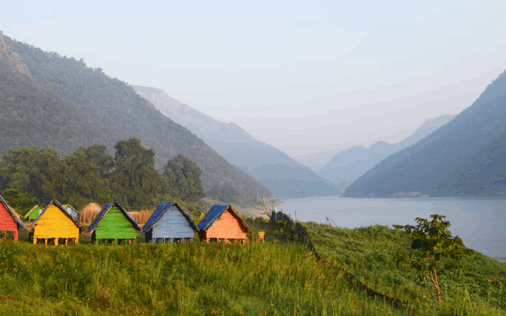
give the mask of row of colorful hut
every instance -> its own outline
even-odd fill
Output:
[[[104,205],[87,229],[91,234],[92,242],[123,243],[133,244],[137,238],[137,231],[143,231],[148,242],[181,242],[188,241],[192,242],[196,231],[200,240],[207,242],[213,239],[226,241],[231,240],[244,243],[248,240],[247,235],[251,230],[236,209],[230,205],[214,205],[197,226],[192,219],[177,203],[165,204],[160,204],[142,228],[138,224],[119,203],[115,201]],[[77,212],[63,206],[56,200],[52,200],[44,210],[40,209],[39,214],[31,226],[30,233],[34,244],[43,241],[46,245],[49,241],[55,244],[71,242],[75,244],[78,243],[80,233],[84,230],[83,225],[78,221]],[[0,194],[0,230],[7,236],[7,231],[13,231],[14,241],[18,241],[18,232],[24,225],[19,216],[11,208]]]

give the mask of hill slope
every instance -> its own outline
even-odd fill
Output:
[[[506,71],[490,84],[474,103],[448,123],[415,144],[385,159],[347,188],[345,194],[350,197],[367,196],[388,196],[401,192],[419,192],[424,195],[439,196],[478,195],[499,195],[506,191],[506,133]]]
[[[270,196],[270,191],[253,178],[229,163],[206,144],[187,129],[164,116],[150,103],[138,95],[132,88],[122,81],[108,77],[99,69],[88,68],[83,61],[46,52],[34,47],[11,39],[2,35],[0,39],[3,48],[2,59],[3,66],[11,72],[2,71],[0,94],[3,98],[1,111],[6,121],[15,123],[2,125],[8,137],[3,136],[0,140],[0,154],[4,154],[10,146],[21,146],[36,145],[40,147],[52,146],[59,149],[65,154],[71,153],[80,145],[87,146],[96,143],[106,144],[110,154],[116,141],[134,136],[140,138],[143,144],[155,150],[157,167],[165,165],[166,161],[181,153],[201,167],[203,184],[207,189],[217,185],[228,184],[236,189],[240,194],[254,197],[263,196]],[[22,64],[29,70],[21,74]]]
[[[202,138],[215,150],[229,161],[257,179],[277,195],[290,197],[324,195],[337,195],[341,193],[330,181],[316,174],[310,169],[295,161],[285,153],[267,144],[257,140],[237,125],[233,123],[225,123],[218,121],[199,111],[170,97],[164,90],[148,87],[134,86],[135,90],[142,96],[153,103],[164,115],[180,123]]]
[[[392,144],[382,141],[375,143],[368,149],[362,146],[358,146],[347,149],[335,155],[317,174],[328,179],[334,183],[340,190],[344,191],[346,187],[391,154],[410,146],[427,136],[454,118],[456,115],[449,114],[427,120],[410,136],[398,143]]]

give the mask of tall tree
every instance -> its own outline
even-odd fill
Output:
[[[36,198],[43,203],[48,202],[52,199],[61,196],[61,186],[63,166],[60,156],[56,150],[52,148],[47,149],[43,148],[40,149],[35,146],[23,147],[17,149],[9,148],[9,152],[0,159],[0,173],[6,179],[8,187],[19,191],[28,193]]]
[[[108,178],[114,165],[113,157],[105,154],[106,145],[94,145],[87,148],[83,147],[79,147],[72,155],[65,157],[63,161],[64,169],[62,188],[62,199],[68,203],[75,205],[81,206],[91,202],[97,202],[100,204],[106,203],[112,199],[112,189]]]
[[[164,175],[167,177],[170,188],[174,195],[186,201],[195,202],[204,197],[204,190],[201,179],[201,171],[197,164],[186,158],[184,155],[181,154],[168,161],[164,168]]]
[[[126,205],[136,208],[150,208],[155,206],[168,192],[168,184],[166,178],[161,175],[154,167],[155,161],[155,151],[141,146],[141,142],[138,138],[132,137],[127,140],[118,141],[115,146],[116,151],[115,156],[115,169],[111,175],[111,180],[113,184],[113,188],[117,200],[123,201]]]

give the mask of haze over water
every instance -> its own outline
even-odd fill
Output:
[[[352,228],[377,224],[390,226],[394,224],[406,225],[407,224],[414,225],[417,217],[429,218],[431,214],[445,214],[451,225],[450,230],[453,236],[457,235],[461,237],[465,245],[488,256],[501,257],[506,257],[506,199],[485,197],[465,198],[398,198],[376,199],[344,198],[333,196],[326,197],[315,197],[285,200],[277,209],[294,217],[296,213],[298,221],[312,221],[320,223],[326,223],[327,217],[335,222],[340,227]]]

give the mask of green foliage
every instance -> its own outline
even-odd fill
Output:
[[[413,237],[413,231],[408,233],[399,226],[393,229],[377,225],[352,229],[335,227],[310,222],[302,223],[310,235],[318,253],[337,267],[341,267],[372,289],[380,293],[394,297],[407,302],[419,304],[425,309],[442,309],[448,308],[453,304],[457,304],[451,312],[441,313],[447,315],[472,315],[482,313],[492,315],[499,315],[506,314],[506,289],[504,282],[506,275],[506,264],[489,258],[477,252],[467,249],[469,255],[462,257],[457,263],[450,257],[444,258],[438,273],[438,279],[445,299],[434,307],[434,292],[432,283],[420,280],[418,272],[409,265],[397,264],[399,256],[413,254],[419,250],[412,249]],[[501,309],[494,312],[483,312],[473,307],[476,306],[486,306]],[[463,274],[454,268],[456,264],[466,267]],[[465,311],[459,304],[466,305]]]
[[[413,231],[413,241],[410,247],[415,250],[407,254],[399,255],[399,261],[407,262],[410,266],[416,270],[421,280],[424,281],[428,272],[433,283],[438,296],[439,301],[441,302],[441,291],[437,275],[437,270],[441,268],[448,270],[457,268],[462,274],[463,268],[461,258],[469,253],[468,249],[464,247],[462,240],[458,236],[452,237],[451,233],[448,229],[450,222],[445,220],[446,216],[437,214],[431,214],[432,221],[422,218],[416,218],[417,225],[415,227],[408,225],[404,227],[407,232]]]
[[[2,196],[9,205],[15,209],[17,213],[23,216],[35,205],[39,203],[37,199],[28,193],[22,193],[15,189],[7,189],[2,192]]]
[[[161,200],[171,198],[167,193],[169,189],[167,179],[160,174],[154,167],[155,161],[155,153],[153,149],[148,149],[141,146],[141,142],[139,138],[132,137],[127,140],[123,140],[116,143],[115,147],[116,151],[115,156],[115,168],[111,175],[111,181],[113,184],[113,190],[117,200],[121,201],[126,205],[136,208],[151,208],[159,204]]]
[[[168,179],[154,168],[154,150],[143,147],[139,139],[133,137],[129,139],[117,142],[115,147],[116,153],[114,158],[106,153],[106,146],[96,144],[89,147],[78,147],[76,151],[62,159],[54,149],[40,149],[34,146],[15,149],[9,149],[9,154],[3,156],[0,160],[0,172],[5,181],[5,186],[12,190],[7,191],[9,201],[13,207],[20,206],[23,213],[39,203],[47,203],[55,198],[66,204],[72,204],[79,208],[91,202],[102,204],[117,200],[125,207],[150,209],[161,203],[176,200],[180,202],[196,202],[198,194],[194,192],[170,190]],[[182,165],[194,168],[190,173],[194,176],[198,174],[198,167],[186,158]],[[179,176],[185,177],[185,173],[176,173],[172,179],[177,182]],[[188,182],[188,178],[184,178],[180,183]],[[194,190],[197,185],[194,180],[189,182],[194,184]]]
[[[42,202],[51,200],[55,196],[59,196],[61,191],[60,183],[63,167],[60,156],[56,150],[51,148],[47,149],[32,146],[30,147],[22,147],[18,149],[10,148],[8,154],[2,156],[0,163],[0,172],[8,183],[7,187],[15,189],[21,192],[27,193],[35,197]]]
[[[178,196],[187,201],[195,202],[204,197],[204,189],[201,180],[201,170],[196,164],[180,154],[174,158],[167,161],[167,163],[164,167],[164,174],[167,178],[169,187],[174,193],[174,195]]]

